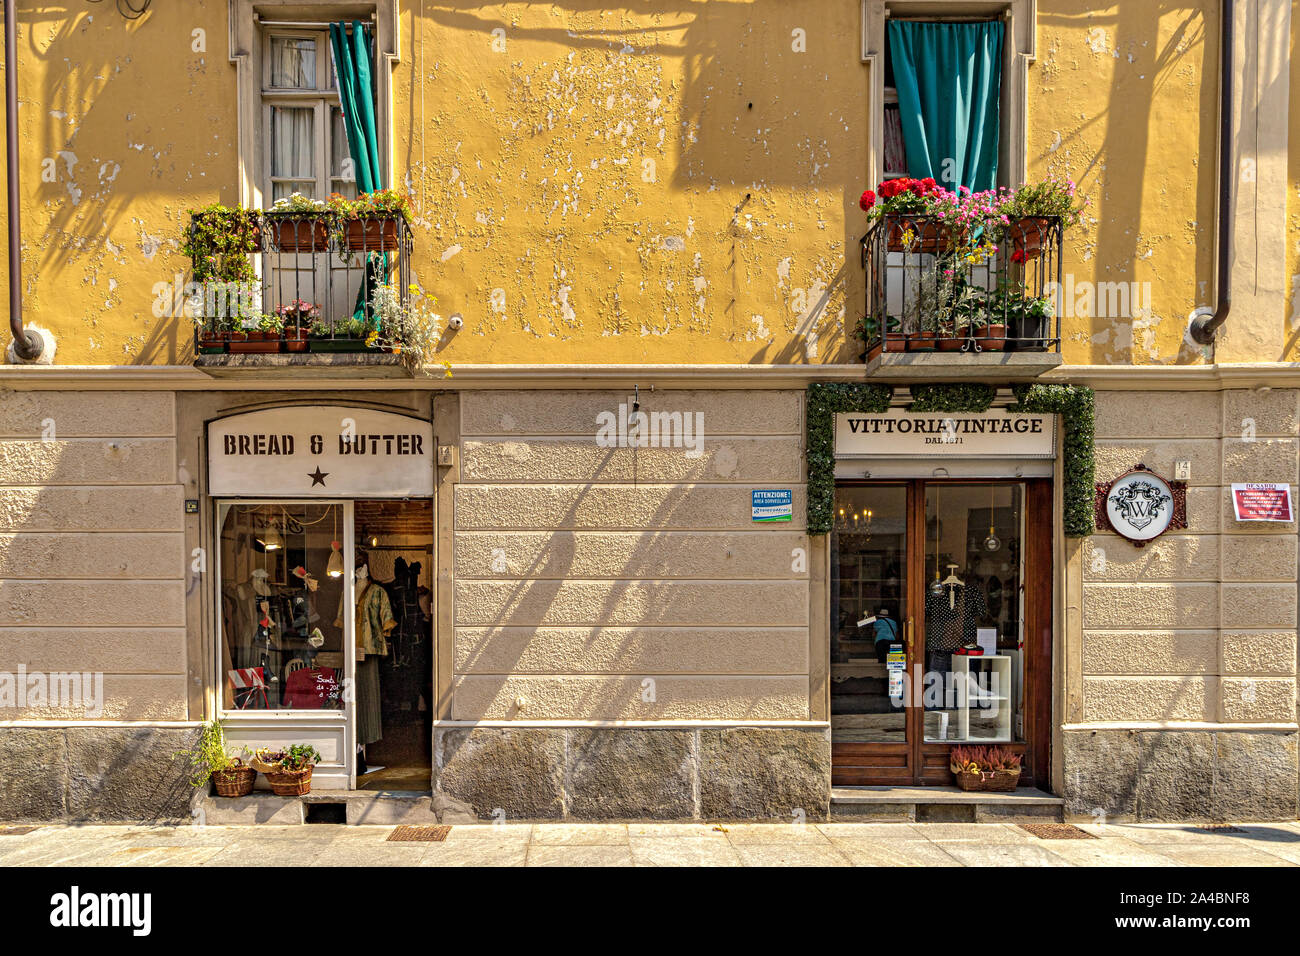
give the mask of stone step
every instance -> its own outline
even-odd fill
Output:
[[[1025,787],[1004,793],[980,793],[963,791],[955,787],[833,787],[831,795],[831,820],[837,822],[968,822],[973,823],[1064,822],[1064,800],[1039,790]]]

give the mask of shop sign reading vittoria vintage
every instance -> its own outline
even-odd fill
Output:
[[[1055,433],[1052,416],[1044,414],[1016,414],[999,411],[980,413],[911,413],[899,408],[880,413],[842,413],[836,415],[835,452],[837,458],[1053,458],[1055,454]]]
[[[431,423],[410,416],[357,407],[301,405],[259,410],[215,420],[208,425],[208,493],[213,496],[304,497],[427,497],[433,495],[433,436]]]

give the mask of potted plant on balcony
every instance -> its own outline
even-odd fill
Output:
[[[199,738],[194,748],[177,752],[174,756],[188,758],[192,770],[191,783],[195,788],[203,788],[211,780],[219,796],[228,797],[239,797],[251,793],[257,772],[251,767],[244,765],[241,757],[230,755],[226,747],[222,723],[216,720],[203,724]]]
[[[869,222],[885,219],[887,249],[892,252],[937,253],[949,244],[949,226],[944,222],[931,220],[936,200],[947,191],[932,178],[918,179],[903,177],[884,181],[874,190],[865,190],[860,199],[860,207],[868,213]]]
[[[313,322],[309,331],[309,351],[314,352],[356,352],[365,351],[368,326],[364,320],[353,317],[334,322],[318,321]]]
[[[250,311],[257,302],[259,289],[252,256],[260,247],[260,223],[256,212],[238,207],[214,205],[190,211],[191,220],[180,251],[191,258],[193,285],[187,287],[184,308],[195,324],[198,350],[202,353],[222,352],[236,321]]]
[[[280,796],[299,796],[310,792],[314,765],[320,761],[321,756],[311,744],[295,744],[278,751],[260,750],[253,765],[263,772],[274,793]]]
[[[1006,327],[1003,335],[1013,349],[1023,351],[1040,351],[1045,348],[1049,333],[1051,320],[1054,316],[1054,303],[1050,296],[1036,297],[1029,295],[1023,287],[1001,289],[996,305],[992,310],[994,315],[1005,316]]]
[[[331,215],[333,235],[337,249],[358,252],[379,252],[396,251],[399,247],[399,221],[408,221],[410,217],[410,203],[404,195],[393,189],[381,189],[349,199],[336,193],[329,197],[327,205]]]
[[[207,317],[200,312],[192,316],[196,334],[197,349],[200,354],[220,354],[226,351],[229,338],[229,320]]]
[[[950,753],[950,768],[960,789],[967,791],[1011,791],[1015,789],[1021,773],[1021,755],[997,746],[979,746],[973,747],[957,746]]]
[[[308,352],[310,330],[320,313],[319,307],[304,300],[294,300],[289,303],[279,306],[275,311],[282,324],[286,352]]]
[[[306,197],[296,192],[276,201],[270,210],[266,210],[264,218],[274,246],[282,252],[307,252],[322,251],[328,248],[330,212],[326,203]]]
[[[270,315],[263,315],[258,318],[243,321],[237,331],[231,331],[229,349],[232,354],[263,354],[279,352],[282,324],[278,317]]]
[[[432,310],[437,301],[433,295],[424,293],[414,284],[408,286],[405,298],[393,284],[383,284],[376,287],[371,296],[370,311],[376,322],[376,328],[367,338],[367,345],[402,356],[404,364],[416,371],[433,358],[442,334],[441,316]]]
[[[1071,180],[1062,180],[1053,175],[1038,183],[1024,185],[1008,197],[1001,205],[1002,232],[1013,247],[1011,257],[1014,262],[1025,262],[1038,257],[1044,247],[1048,245],[1058,221],[1063,228],[1072,227],[1080,221],[1084,205],[1075,201],[1075,183]]]

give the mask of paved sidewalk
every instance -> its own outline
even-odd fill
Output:
[[[807,866],[889,865],[894,866],[1196,866],[1200,865],[1291,866],[1300,864],[1300,824],[1240,824],[1233,830],[1177,825],[1079,825],[1096,839],[1042,839],[1017,826],[1000,824],[749,824],[636,823],[630,824],[544,824],[458,825],[439,843],[387,842],[393,827],[328,825],[213,827],[42,826],[28,833],[0,835],[0,866],[411,866]]]

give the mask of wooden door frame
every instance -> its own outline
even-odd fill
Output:
[[[835,487],[907,487],[907,582],[906,595],[910,633],[920,638],[908,647],[909,699],[906,705],[906,743],[832,743],[832,777],[835,786],[886,785],[903,786],[952,785],[954,781],[947,762],[952,743],[925,743],[923,731],[923,708],[914,705],[918,674],[924,674],[925,648],[924,594],[925,526],[925,490],[928,485],[990,484],[1020,484],[1024,486],[1023,560],[1024,564],[1025,616],[1022,629],[1024,661],[1024,742],[1001,745],[1024,755],[1021,785],[1050,790],[1050,758],[1054,557],[1053,544],[1053,491],[1051,478],[985,478],[875,480],[838,480]],[[844,761],[853,759],[855,766],[846,766]]]

